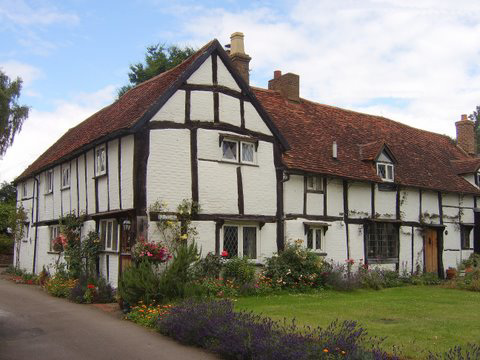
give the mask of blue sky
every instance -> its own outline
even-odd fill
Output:
[[[12,180],[64,132],[102,107],[112,102],[119,87],[127,83],[128,65],[143,60],[146,46],[157,43],[199,46],[216,37],[224,44],[229,43],[229,35],[236,31],[244,31],[246,52],[251,56],[251,84],[265,88],[274,70],[299,73],[301,81],[301,96],[319,102],[383,116],[417,127],[455,136],[454,123],[462,113],[470,113],[480,102],[480,4],[474,1],[406,0],[280,1],[164,1],[156,0],[106,1],[0,0],[0,66],[10,77],[21,76],[24,80],[21,102],[31,107],[31,114],[14,145],[0,161],[0,180]]]

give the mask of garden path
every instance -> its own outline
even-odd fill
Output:
[[[171,359],[175,360],[190,359],[215,359],[214,356],[199,349],[183,346],[155,332],[126,321],[121,320],[93,306],[77,304],[49,296],[36,286],[18,285],[0,278],[0,360],[45,359],[53,360],[60,359],[78,360],[123,359]]]

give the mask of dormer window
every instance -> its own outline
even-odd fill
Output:
[[[394,180],[394,165],[390,163],[377,162],[377,175],[384,181],[393,182]]]
[[[95,166],[95,175],[98,176],[106,174],[106,153],[105,146],[103,146],[96,149]]]

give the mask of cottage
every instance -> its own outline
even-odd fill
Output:
[[[259,262],[283,248],[288,239],[303,239],[304,245],[329,259],[340,262],[350,259],[407,272],[419,270],[443,274],[447,267],[456,265],[475,250],[480,251],[479,213],[477,208],[479,159],[474,156],[474,124],[464,116],[457,124],[458,146],[445,136],[413,128],[382,117],[363,114],[312,102],[300,97],[298,75],[276,71],[266,90],[249,86],[249,57],[244,50],[243,33],[234,33],[227,53],[216,39],[207,44],[180,65],[135,87],[119,99],[68,131],[17,178],[18,202],[27,210],[29,217],[19,255],[21,267],[36,272],[53,263],[57,255],[51,245],[58,232],[60,218],[70,213],[86,215],[81,232],[98,231],[104,244],[100,262],[100,272],[115,286],[120,272],[129,260],[129,244],[141,234],[155,238],[152,223],[158,214],[148,209],[158,200],[166,200],[169,213],[185,198],[201,204],[201,210],[194,218],[202,253],[228,251],[232,255],[246,256]]]

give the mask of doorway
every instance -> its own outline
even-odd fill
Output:
[[[436,229],[426,228],[425,233],[425,248],[424,246],[425,252],[425,272],[430,273],[439,273],[438,259],[439,255],[438,238],[438,233]]]

